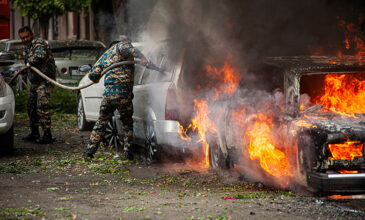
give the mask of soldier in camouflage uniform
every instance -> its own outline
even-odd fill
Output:
[[[51,121],[49,104],[50,94],[53,88],[52,84],[44,79],[35,72],[28,69],[27,71],[29,80],[31,85],[30,87],[27,108],[30,121],[31,133],[22,139],[42,144],[48,144],[53,142],[51,131]],[[28,67],[32,65],[51,78],[55,80],[56,72],[56,68],[54,59],[47,42],[38,38],[35,38],[31,30],[28,26],[26,26],[19,29],[18,33],[24,45],[23,55],[25,63]],[[39,124],[43,130],[43,135],[41,138],[38,130]]]
[[[133,137],[133,121],[132,117],[133,113],[133,105],[132,101],[133,97],[134,67],[134,63],[130,65],[125,65],[111,69],[105,75],[104,85],[105,87],[99,113],[99,117],[93,128],[87,148],[85,153],[85,157],[93,158],[93,156],[97,149],[101,140],[105,133],[106,125],[112,117],[116,108],[119,111],[123,126],[123,131],[124,151],[126,159],[132,159],[131,148],[131,144]],[[125,37],[123,37],[120,42],[117,42],[113,45],[102,55],[89,72],[89,78],[94,82],[98,82],[101,77],[101,72],[106,68],[116,63],[124,61],[132,61],[136,58],[141,58],[141,64],[147,66],[148,62],[142,53],[137,49],[133,47],[129,39]]]

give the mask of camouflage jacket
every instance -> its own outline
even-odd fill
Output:
[[[38,38],[34,38],[30,46],[24,46],[23,50],[24,60],[25,63],[28,63],[35,67],[48,76],[54,80],[56,76],[56,68],[54,59],[50,49],[47,42]],[[28,78],[32,85],[37,85],[46,80],[33,71],[28,71]]]
[[[94,65],[90,71],[89,76],[90,80],[95,81],[93,82],[98,82],[101,77],[102,71],[113,64],[124,61],[132,61],[136,58],[140,58],[144,57],[142,53],[137,49],[133,47],[131,43],[122,41],[115,44],[104,53]],[[134,64],[129,65],[125,65],[111,69],[105,75],[104,85],[114,85],[124,83],[133,83],[134,79]]]

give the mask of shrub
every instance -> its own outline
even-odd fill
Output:
[[[51,94],[50,104],[51,112],[64,113],[66,113],[71,114],[76,113],[77,109],[77,97],[76,91],[72,91],[63,89],[56,87],[55,86]],[[13,89],[16,100],[16,112],[25,112],[27,111],[28,89],[20,90]]]

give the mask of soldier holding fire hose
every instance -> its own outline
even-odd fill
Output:
[[[130,64],[126,65],[123,65],[118,68],[114,68],[105,73],[104,87],[105,87],[99,113],[99,117],[93,128],[85,154],[85,158],[93,158],[101,140],[105,133],[106,125],[112,117],[116,108],[119,111],[123,125],[123,130],[124,152],[126,159],[132,159],[131,148],[131,144],[133,136],[133,121],[132,117],[133,113],[133,105],[132,101],[133,97],[134,71],[134,64]],[[132,61],[136,58],[140,58],[141,60],[140,64],[147,67],[148,61],[140,51],[132,46],[131,41],[125,36],[121,36],[121,41],[114,44],[102,55],[89,72],[89,77],[94,83],[98,82],[102,75],[101,74],[104,69],[118,62],[125,61]]]
[[[29,90],[29,94],[27,106],[27,110],[30,122],[31,133],[27,136],[23,138],[25,140],[35,142],[39,144],[49,144],[53,142],[51,131],[51,122],[49,102],[50,96],[53,86],[51,83],[41,77],[31,69],[27,68],[28,78],[31,85]],[[54,59],[47,42],[36,37],[34,37],[32,30],[27,25],[19,29],[18,33],[24,45],[23,51],[24,61],[27,67],[34,66],[51,78],[55,80],[56,72],[56,68]],[[41,138],[38,130],[39,124],[42,128],[43,132],[43,136]]]

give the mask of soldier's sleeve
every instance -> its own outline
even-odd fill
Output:
[[[101,76],[102,69],[100,65],[94,65],[89,72],[89,76],[88,74],[89,79],[95,83],[96,83],[100,80]]]
[[[29,63],[33,66],[38,66],[47,60],[47,51],[45,47],[43,45],[39,44],[34,48],[32,55],[28,57],[28,63]]]

